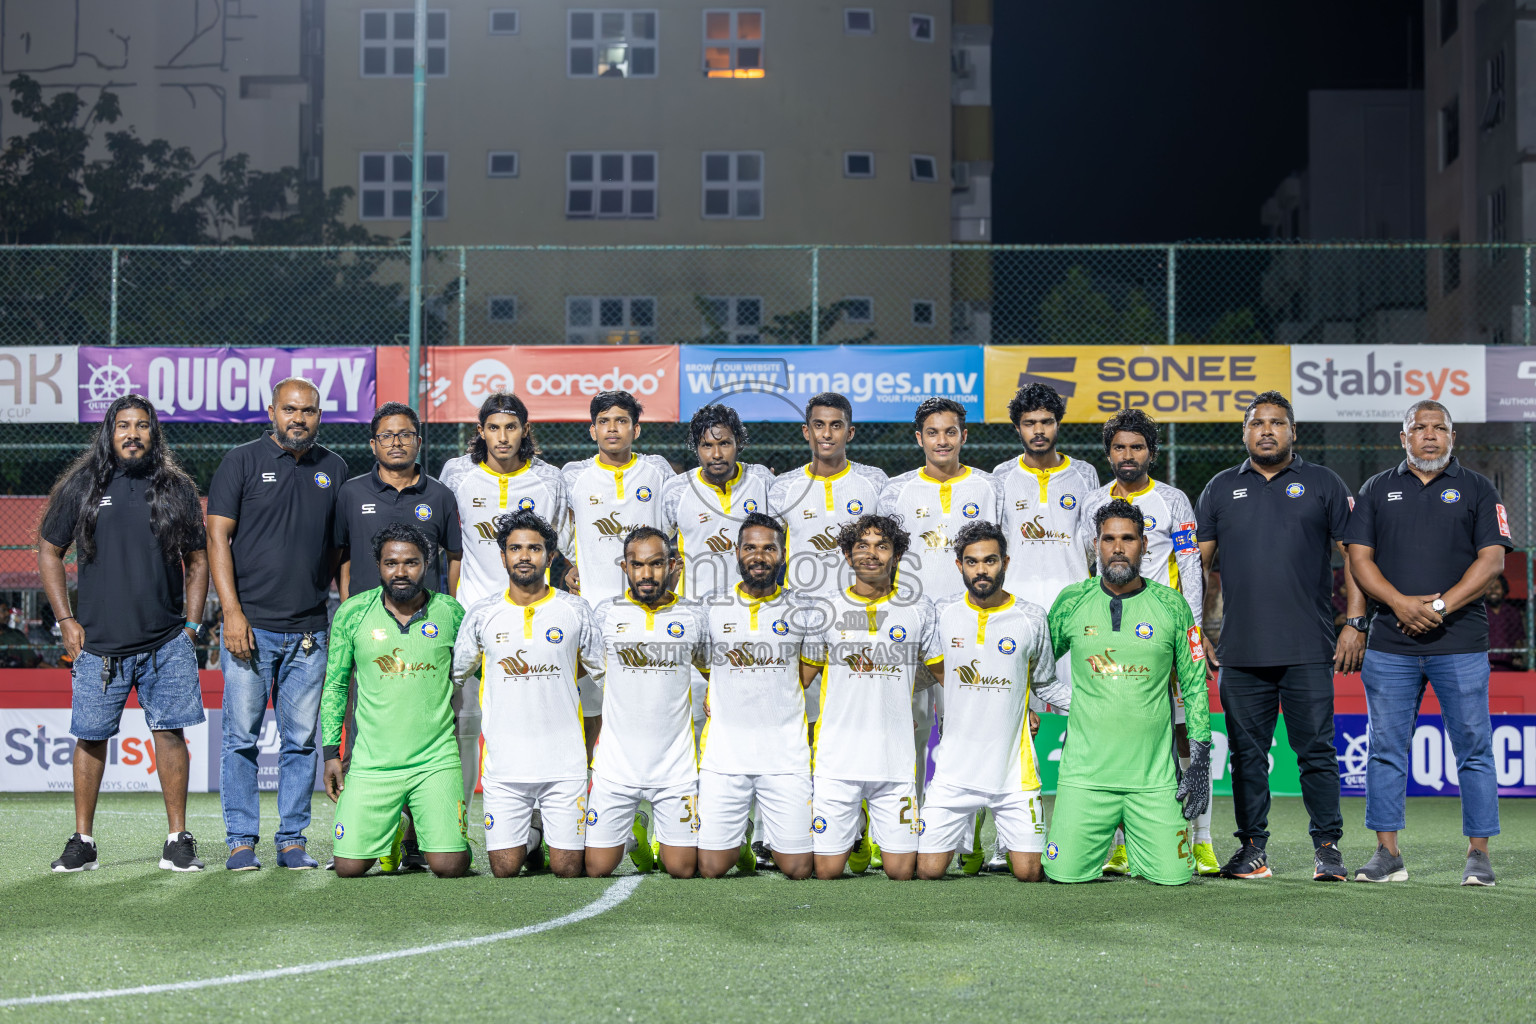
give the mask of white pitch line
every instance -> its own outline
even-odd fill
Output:
[[[573,912],[551,920],[487,935],[374,954],[212,978],[126,988],[0,999],[0,1007],[61,1003],[137,995],[147,995],[185,991],[322,972],[339,968],[365,965],[456,949],[466,948],[535,934],[587,920],[614,908],[627,899],[639,885],[644,876],[635,875],[619,879],[595,901]]]

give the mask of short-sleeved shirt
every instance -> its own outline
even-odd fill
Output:
[[[156,650],[170,640],[187,619],[183,616],[183,569],[181,558],[166,560],[151,526],[150,507],[145,497],[149,480],[116,471],[101,493],[94,536],[96,552],[92,561],[79,560],[78,600],[75,616],[85,635],[84,650],[101,657],[119,657]],[[40,530],[42,539],[62,549],[71,546],[79,508],[64,508],[61,503],[51,509]],[[206,545],[201,515],[189,550],[203,550]],[[189,611],[190,618],[201,619],[201,608]]]
[[[376,463],[369,473],[348,480],[341,486],[335,523],[335,546],[350,550],[349,595],[382,586],[372,548],[374,537],[386,525],[397,522],[407,523],[422,530],[434,547],[434,558],[427,568],[423,582],[429,590],[439,590],[443,564],[443,551],[455,556],[461,552],[462,535],[455,497],[447,487],[423,471],[414,483],[400,490],[383,481]]]
[[[508,579],[496,538],[495,519],[502,514],[518,510],[535,512],[559,534],[558,545],[562,551],[569,551],[569,512],[559,469],[535,457],[511,473],[499,473],[483,462],[463,470],[444,465],[444,483],[453,490],[462,524],[463,546],[458,598],[467,608],[486,597],[505,593]]]
[[[889,479],[879,468],[848,462],[840,471],[827,477],[814,474],[813,463],[775,477],[769,491],[770,512],[784,522],[786,533],[786,585],[803,594],[835,595],[853,580],[837,541],[843,524],[877,510],[879,498]]]
[[[1360,490],[1345,542],[1374,548],[1375,563],[1389,583],[1404,595],[1443,593],[1451,589],[1474,562],[1480,549],[1492,546],[1513,547],[1507,515],[1496,488],[1488,478],[1459,464],[1453,456],[1442,472],[1426,484],[1410,471],[1406,461],[1367,480]],[[1476,599],[1446,616],[1441,626],[1418,637],[1403,633],[1391,609],[1376,603],[1367,643],[1370,650],[1419,656],[1487,652],[1488,624],[1483,600]]]
[[[1145,548],[1141,566],[1141,575],[1183,593],[1197,625],[1202,624],[1204,584],[1196,537],[1195,512],[1186,495],[1179,489],[1163,482],[1150,479],[1146,487],[1124,497],[1143,514]],[[1085,547],[1096,554],[1093,520],[1098,510],[1116,498],[1114,492],[1115,480],[1095,490],[1084,503],[1081,530]]]
[[[595,609],[605,601],[622,595],[627,585],[621,566],[623,537],[639,526],[663,527],[662,493],[665,482],[674,475],[669,463],[659,456],[635,454],[622,466],[612,466],[596,456],[566,464],[560,471],[572,526],[574,555],[580,579],[580,593]]]
[[[1294,456],[1289,466],[1268,480],[1248,460],[1213,477],[1202,494],[1197,509],[1197,541],[1217,543],[1224,611],[1218,651],[1220,664],[1241,667],[1297,665],[1332,661],[1336,640],[1331,602],[1333,541],[1345,541],[1350,514],[1350,493],[1341,478],[1331,470]]]
[[[663,530],[675,534],[682,567],[676,591],[680,596],[691,596],[714,589],[728,587],[739,578],[735,564],[735,547],[742,519],[750,512],[769,513],[768,492],[774,478],[770,471],[758,464],[738,463],[733,477],[721,487],[710,483],[699,468],[666,480],[663,491]]]
[[[1099,487],[1098,472],[1090,463],[1063,455],[1060,465],[1042,470],[1026,464],[1023,454],[998,465],[992,472],[1002,493],[1003,508],[998,523],[1007,535],[1009,564],[1004,584],[1009,593],[1048,609],[1063,588],[1087,578],[1094,553],[1091,545],[1084,548],[1082,523],[1091,521],[1091,513],[1086,510],[1086,498]]]
[[[276,632],[305,632],[325,628],[331,575],[329,558],[333,545],[337,496],[349,470],[343,458],[317,444],[296,459],[274,441],[270,431],[262,437],[230,450],[216,471],[209,489],[207,514],[237,521],[231,542],[237,595],[244,615],[253,627]]]
[[[1001,522],[1003,489],[992,474],[966,466],[963,473],[949,480],[938,481],[921,468],[893,477],[882,491],[878,512],[898,518],[910,536],[909,547],[902,560],[896,583],[905,600],[917,594],[938,602],[961,593],[965,587],[953,552],[953,539],[967,524],[977,521]]]

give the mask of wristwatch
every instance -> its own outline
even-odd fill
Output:
[[[188,621],[184,623],[183,629],[192,630],[194,639],[201,640],[204,634],[204,628],[202,622],[196,622]]]
[[[1364,633],[1368,631],[1368,619],[1364,616],[1344,618],[1343,624]]]
[[[1430,606],[1432,610],[1439,614],[1444,614],[1446,610],[1446,605],[1443,599],[1438,598],[1431,602]]]

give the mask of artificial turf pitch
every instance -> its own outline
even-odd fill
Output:
[[[261,872],[226,873],[217,795],[193,795],[188,820],[210,870],[189,876],[156,869],[165,824],[159,795],[107,795],[96,820],[101,869],[71,876],[48,872],[73,826],[68,794],[0,795],[0,934],[0,1019],[374,1021],[976,1021],[1178,1020],[1183,1021],[1532,1020],[1536,1008],[1536,800],[1502,801],[1503,834],[1493,843],[1496,889],[1459,887],[1464,851],[1455,799],[1413,799],[1402,844],[1411,880],[1404,884],[1314,883],[1301,801],[1276,799],[1270,848],[1276,879],[1260,882],[1201,880],[1173,889],[1125,878],[1078,886],[1024,885],[1002,875],[894,884],[875,874],[832,882],[788,882],[777,874],[682,881],[651,874],[607,910],[571,924],[483,943],[272,978],[49,1004],[16,1005],[15,998],[208,980],[488,936],[557,919],[599,901],[616,880],[478,876],[447,882],[422,874],[340,881],[326,872],[277,870],[267,842]],[[1345,861],[1352,869],[1370,854],[1361,800],[1345,800]],[[330,804],[317,795],[310,851],[323,863],[329,855]],[[1230,800],[1217,800],[1217,830],[1232,821]],[[263,799],[263,826],[270,831],[276,804]]]

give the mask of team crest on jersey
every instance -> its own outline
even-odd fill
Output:
[[[1149,640],[1153,637],[1154,633],[1153,627],[1150,623],[1142,622],[1136,625],[1134,632],[1137,637],[1144,640]]]
[[[589,809],[586,814],[584,819],[585,823],[588,827],[594,826],[598,821],[598,815],[595,809]]]
[[[862,502],[856,499],[848,501],[846,507],[847,513],[851,515],[861,515],[863,507]]]
[[[557,627],[552,627],[546,631],[545,637],[547,641],[552,644],[559,644],[563,639],[563,631]]]
[[[1016,651],[1017,647],[1016,641],[1010,637],[1004,637],[997,643],[997,648],[1003,655],[1011,655]]]
[[[670,637],[677,638],[681,638],[684,633],[684,627],[682,623],[677,621],[667,623],[666,631]]]
[[[897,625],[890,628],[888,635],[893,642],[901,642],[905,640],[906,636],[906,630],[901,625]]]
[[[438,626],[432,622],[423,622],[420,627],[420,631],[423,636],[430,639],[438,637],[439,631]]]
[[[494,827],[494,822],[495,820],[493,814],[487,812],[484,816],[484,828],[488,831]]]
[[[758,510],[758,505],[755,499],[748,499],[743,502],[743,510],[748,513],[756,513]]]
[[[980,512],[980,508],[978,504],[973,502],[968,502],[962,508],[962,515],[966,518],[976,518]]]
[[[826,832],[827,827],[827,823],[825,818],[819,815],[814,817],[811,826],[812,832],[819,834]]]
[[[328,474],[321,472],[317,472],[314,477],[315,483],[321,488],[328,488],[331,483],[331,479]]]
[[[343,839],[345,832],[344,824],[338,822],[335,827],[335,837],[338,839]]]
[[[652,497],[652,490],[647,486],[641,486],[636,490],[635,495],[638,501],[645,502],[649,502]]]
[[[1453,488],[1449,488],[1441,492],[1440,499],[1445,503],[1455,503],[1460,499],[1460,495],[1459,491]]]
[[[1156,518],[1150,515],[1144,515],[1144,532],[1152,532],[1156,527]]]
[[[788,623],[784,620],[775,620],[772,624],[772,630],[775,635],[783,636],[787,634],[789,630]]]
[[[1057,858],[1059,851],[1057,844],[1050,842],[1045,846],[1045,854],[1048,859],[1053,861]]]
[[[535,508],[535,503],[533,499],[525,496],[519,500],[517,507],[519,511],[533,511]]]
[[[419,521],[425,522],[430,520],[432,515],[432,510],[429,504],[422,503],[415,507],[414,512]]]
[[[385,640],[387,635],[385,629],[374,629],[371,634],[373,640],[377,641],[381,641]]]
[[[1075,508],[1077,503],[1077,498],[1068,492],[1060,497],[1058,502],[1061,508],[1069,511]]]
[[[1285,487],[1285,492],[1289,498],[1298,498],[1305,493],[1305,489],[1304,485],[1298,482],[1293,482]]]

